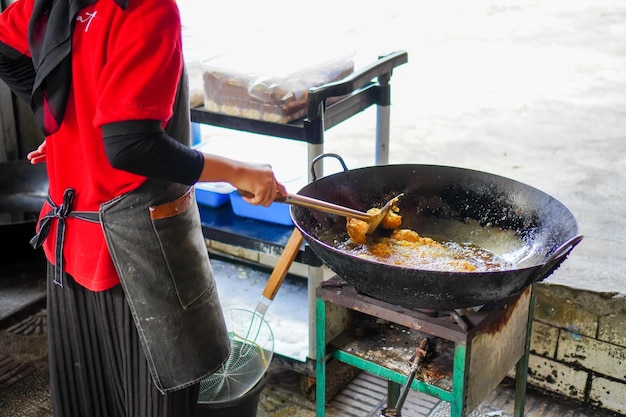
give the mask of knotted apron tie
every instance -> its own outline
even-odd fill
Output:
[[[36,249],[40,248],[47,237],[50,230],[52,220],[56,218],[58,219],[55,249],[54,283],[63,288],[63,252],[66,218],[71,217],[96,223],[100,223],[99,212],[73,211],[71,209],[75,195],[75,189],[69,188],[65,190],[63,197],[63,203],[57,206],[48,195],[47,202],[51,209],[48,213],[41,217],[38,223],[38,230],[36,234],[30,241],[31,246]]]

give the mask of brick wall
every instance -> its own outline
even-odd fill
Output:
[[[626,299],[615,294],[605,293],[593,293],[543,282],[535,286],[536,301],[531,341],[528,381],[533,386],[611,411],[626,414]]]

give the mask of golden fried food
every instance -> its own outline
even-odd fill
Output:
[[[365,244],[367,240],[366,235],[370,225],[365,221],[352,218],[348,218],[346,225],[347,232],[350,238],[354,243],[361,244]],[[385,229],[396,229],[401,225],[402,217],[397,212],[398,210],[395,206],[387,212],[381,221],[380,226]],[[377,208],[370,208],[367,212],[368,214],[373,215],[380,213],[381,209]]]
[[[463,272],[473,272],[477,270],[477,266],[472,264],[469,261],[459,259],[449,260],[449,265],[454,271]]]
[[[371,248],[371,252],[374,256],[382,258],[386,258],[391,256],[392,254],[391,247],[387,244],[383,242],[382,242],[374,244]]]
[[[367,239],[366,238],[366,234],[368,230],[369,226],[367,222],[360,220],[352,218],[348,218],[346,227],[348,235],[353,242],[359,244],[365,244]]]
[[[377,235],[367,236],[368,222],[354,219],[347,219],[347,229],[350,240],[346,241],[342,249],[356,256],[400,266],[431,270],[458,272],[469,272],[495,270],[507,267],[507,263],[496,255],[473,245],[451,242],[439,242],[427,237],[420,236],[416,231],[400,228],[402,218],[399,214],[396,206],[385,215],[380,227],[393,230],[387,238],[382,232]],[[375,215],[381,210],[373,207],[367,212]]]
[[[383,228],[392,230],[397,229],[401,226],[402,220],[402,216],[399,215],[397,207],[393,206],[392,209],[387,212],[385,216],[381,222],[381,225]]]
[[[415,240],[396,240],[393,236],[389,237],[373,236],[364,244],[356,245],[346,245],[340,248],[345,251],[356,256],[367,259],[405,267],[429,270],[457,272],[470,272],[492,270],[505,267],[506,263],[498,260],[495,255],[472,245],[464,245],[447,242],[441,243],[429,238],[419,238]],[[409,230],[398,231],[396,236],[410,239],[414,239],[418,235]]]
[[[413,242],[418,243],[424,245],[431,245],[437,243],[433,239],[426,237],[422,237],[416,232],[412,230],[408,229],[397,229],[392,232],[390,238],[401,241]]]
[[[393,206],[385,215],[381,221],[380,225],[382,228],[391,230],[396,229],[401,226],[402,217],[397,213],[398,211],[397,207]],[[371,208],[366,212],[373,216],[377,215],[381,212],[381,208]]]

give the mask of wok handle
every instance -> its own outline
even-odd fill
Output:
[[[295,227],[276,265],[273,270],[263,291],[263,296],[269,300],[273,300],[279,288],[287,274],[296,256],[303,241],[303,237],[300,231]]]
[[[550,272],[565,260],[565,259],[577,244],[578,245],[584,237],[581,235],[577,235],[569,239],[555,250],[548,258],[538,271],[535,278],[534,282],[540,281],[546,278]]]
[[[316,163],[324,158],[328,157],[332,157],[338,160],[342,167],[344,171],[344,172],[348,171],[347,165],[345,163],[343,159],[340,155],[333,153],[324,153],[317,156],[312,160],[310,169],[311,171],[311,175],[312,181],[316,181],[317,180],[317,176],[315,171],[315,167]]]

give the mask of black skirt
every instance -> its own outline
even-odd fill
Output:
[[[54,416],[65,417],[192,417],[196,405],[199,389],[199,384],[163,395],[154,385],[135,325],[120,285],[102,292],[89,291],[76,283],[71,276],[65,274],[63,287],[53,284],[53,267],[48,267],[48,328],[51,398]]]

